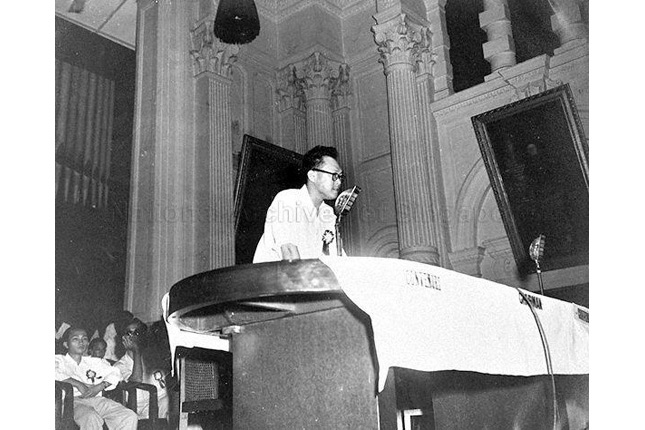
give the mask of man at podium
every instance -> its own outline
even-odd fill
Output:
[[[329,255],[336,247],[336,239],[335,226],[337,218],[332,207],[324,201],[337,198],[345,176],[337,160],[338,154],[336,148],[318,145],[304,155],[301,171],[306,175],[306,182],[301,188],[283,190],[276,195],[266,214],[263,234],[257,246],[252,263],[266,262],[270,261],[318,258],[323,255]]]

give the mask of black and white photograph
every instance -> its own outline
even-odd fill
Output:
[[[636,47],[611,50],[629,36],[604,23],[635,12],[590,0],[54,0],[55,18],[45,9],[42,36],[23,42],[20,51],[34,50],[54,32],[54,51],[43,69],[24,65],[26,84],[16,84],[15,109],[30,111],[23,90],[33,81],[49,81],[39,97],[49,110],[31,113],[19,133],[39,132],[37,141],[55,140],[52,153],[45,153],[36,186],[46,197],[29,199],[51,210],[35,222],[24,213],[12,215],[28,223],[14,257],[27,263],[15,272],[45,276],[11,292],[19,321],[26,319],[44,344],[55,348],[55,406],[38,406],[50,421],[32,428],[75,429],[224,430],[588,430],[594,428],[638,428],[627,414],[640,406],[628,389],[590,387],[590,380],[629,380],[639,367],[636,353],[619,354],[614,345],[639,343],[632,319],[605,326],[607,310],[628,301],[620,318],[637,318],[640,300],[630,295],[641,279],[626,274],[640,264],[639,251],[591,240],[597,236],[638,241],[640,210],[627,206],[640,195],[628,175],[640,173],[639,132],[631,133],[620,122],[639,125],[638,108],[620,100],[596,101],[607,91],[595,82],[618,80],[637,88],[636,70],[620,61],[636,54]],[[603,318],[593,320],[611,339],[590,338],[590,297]],[[24,315],[39,290],[46,291],[37,323]],[[29,249],[39,242],[44,250],[41,268]],[[32,353],[41,356],[43,369],[52,368],[49,350]],[[627,159],[614,174],[614,158]],[[19,419],[8,428],[31,428]],[[51,379],[39,373],[38,386]]]

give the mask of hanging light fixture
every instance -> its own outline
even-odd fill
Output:
[[[249,43],[257,37],[260,31],[260,25],[256,6],[253,0],[220,0],[214,24],[214,32],[215,36],[225,43],[234,44],[244,44]]]

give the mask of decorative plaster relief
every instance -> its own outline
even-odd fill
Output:
[[[384,258],[399,258],[398,231],[396,224],[386,226],[372,233],[367,240],[363,249],[363,256],[379,257]]]
[[[350,70],[349,65],[330,60],[319,52],[315,52],[303,61],[289,65],[278,71],[277,75],[278,87],[278,94],[281,112],[293,106],[304,110],[304,101],[320,98],[331,100],[334,95],[338,107],[348,106],[347,96],[351,95],[349,74]]]
[[[515,277],[517,271],[515,261],[508,238],[505,236],[483,241],[482,245],[485,249],[486,257],[482,263],[482,268],[486,278],[496,281]]]
[[[515,92],[510,101],[513,102],[539,93],[557,86],[562,85],[562,81],[554,80],[549,77],[550,68],[549,63],[550,57],[546,55],[541,55],[509,69],[501,70],[497,72],[506,83],[514,88]]]
[[[449,253],[449,258],[454,270],[458,272],[473,276],[480,277],[482,276],[481,269],[481,262],[483,261],[485,253],[485,248],[478,246]]]
[[[429,29],[420,25],[415,24],[406,19],[406,15],[402,12],[398,17],[390,21],[372,26],[372,30],[380,55],[379,61],[384,65],[387,74],[390,69],[399,66],[412,66],[415,71],[418,69],[417,64],[420,60],[420,50],[427,47],[426,45],[431,42],[432,35]]]
[[[482,158],[477,159],[461,185],[458,191],[453,213],[449,215],[449,223],[453,242],[451,248],[458,249],[469,248],[477,244],[477,231],[480,208],[485,197],[491,188]]]
[[[304,89],[297,77],[295,64],[291,64],[277,71],[277,77],[278,87],[277,91],[279,112],[283,112],[288,109],[293,108],[303,111],[305,110],[304,98],[305,99]]]
[[[349,108],[351,103],[351,84],[349,75],[350,71],[350,66],[347,64],[340,64],[338,76],[331,78],[331,97],[332,111],[341,108]]]
[[[224,77],[230,77],[230,66],[236,61],[239,50],[239,45],[230,45],[222,42],[214,36],[213,29],[214,21],[206,20],[191,32],[191,37],[192,49],[190,53],[193,59],[193,72],[195,77],[204,72],[211,72]]]
[[[449,104],[450,102],[460,98],[459,95],[465,92],[465,91],[454,94],[441,100],[441,104],[437,103],[433,103],[432,109],[434,114],[438,118],[450,115],[450,114],[459,113],[459,117],[463,117],[463,111],[472,106],[476,105],[483,104],[492,99],[496,100],[500,99],[504,100],[499,105],[507,104],[510,97],[504,98],[507,94],[513,92],[513,88],[507,85],[503,85],[492,90],[478,94],[459,102],[453,104]]]

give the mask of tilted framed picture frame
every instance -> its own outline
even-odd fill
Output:
[[[243,264],[252,263],[254,252],[258,242],[262,235],[267,210],[276,194],[280,191],[289,188],[298,188],[304,184],[304,178],[300,173],[302,155],[290,150],[248,135],[244,135],[242,147],[240,154],[238,172],[235,189],[235,236],[236,264]]]
[[[483,159],[519,271],[525,274],[535,271],[536,265],[529,257],[529,246],[540,234],[545,236],[544,254],[540,266],[543,271],[583,265],[588,264],[589,206],[589,162],[588,146],[570,87],[565,84],[484,113],[471,118]]]

